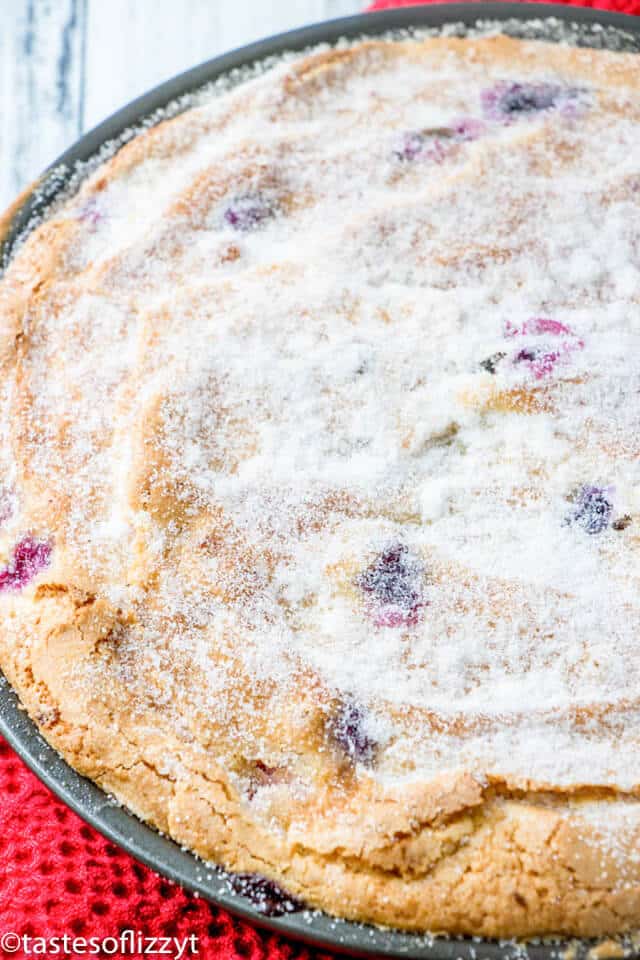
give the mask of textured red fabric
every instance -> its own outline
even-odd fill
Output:
[[[197,937],[198,957],[231,960],[307,960],[321,956],[310,950],[251,927],[156,875],[88,826],[41,784],[0,737],[0,937],[8,932],[49,939],[66,935],[87,938],[118,937],[122,930],[134,930],[144,936],[188,938],[191,933]],[[27,951],[8,952],[0,947],[0,957],[31,957],[35,941],[27,941]],[[96,955],[119,958],[142,957],[142,952],[114,952],[110,943],[106,952]],[[188,948],[183,956],[188,960],[192,955]]]
[[[70,935],[87,938],[117,937],[122,930],[132,929],[146,937],[196,937],[199,957],[229,960],[308,960],[317,955],[311,950],[259,931],[161,878],[95,832],[52,795],[24,765],[0,737],[0,935],[10,932],[48,938]],[[576,4],[629,13],[640,13],[640,0],[573,0]],[[371,10],[413,5],[423,0],[378,0],[370,6]],[[0,947],[0,956],[22,958],[28,955],[22,949],[9,953]],[[139,952],[117,952],[100,956],[141,957]]]
[[[640,14],[640,0],[563,0],[568,5],[590,7],[617,12],[631,14]],[[395,7],[403,7],[435,2],[442,2],[442,0],[377,0],[366,8],[370,11],[389,9]],[[531,2],[554,2],[554,0],[531,0]],[[475,0],[480,4],[483,0]]]

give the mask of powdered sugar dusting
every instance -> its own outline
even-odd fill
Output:
[[[332,61],[288,61],[162,127],[152,141],[134,141],[56,213],[55,223],[68,234],[63,271],[22,318],[29,340],[5,418],[20,422],[5,438],[20,504],[2,519],[7,545],[29,530],[55,544],[52,561],[136,616],[118,651],[122,680],[141,695],[150,670],[158,677],[157,700],[180,728],[190,710],[223,724],[236,715],[230,685],[274,685],[270,704],[282,709],[300,693],[300,676],[315,678],[319,704],[350,704],[342,735],[352,759],[385,780],[432,777],[455,766],[516,784],[637,786],[640,485],[639,114],[630,69],[617,85],[546,58],[534,42],[513,56],[489,40],[420,46],[417,40],[341,49]],[[270,750],[261,704],[248,697],[237,737],[246,754]],[[492,109],[509,94],[509,123]],[[359,729],[365,712],[374,734]]]

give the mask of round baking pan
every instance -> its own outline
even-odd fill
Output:
[[[0,673],[0,731],[39,778],[90,825],[161,874],[255,924],[315,945],[349,954],[440,960],[553,960],[586,958],[595,943],[582,941],[508,942],[411,934],[335,919],[316,911],[299,910],[279,916],[267,916],[246,897],[235,892],[227,875],[138,820],[90,781],[78,775],[45,741]],[[58,193],[69,184],[79,164],[89,162],[109,141],[120,140],[169,104],[232,71],[277,55],[322,43],[413,28],[437,28],[456,23],[461,31],[485,22],[500,21],[500,29],[513,35],[567,41],[567,25],[576,25],[570,43],[640,52],[640,19],[592,9],[536,3],[444,3],[366,14],[309,26],[260,41],[211,60],[167,81],[120,110],[84,136],[66,152],[18,200],[0,223],[0,262],[7,262],[18,238],[45,212]],[[640,956],[630,945],[625,950],[625,956]]]

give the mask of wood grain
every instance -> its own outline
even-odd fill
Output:
[[[1,4],[0,25],[0,101],[2,107],[0,122],[0,155],[2,175],[0,202],[2,208],[53,159],[78,137],[82,129],[84,73],[83,45],[86,19],[86,0],[53,0],[47,3],[36,0],[16,0]]]
[[[0,210],[4,209],[20,191],[81,134],[128,101],[163,80],[203,60],[256,39],[308,23],[359,12],[361,0],[0,0]]]

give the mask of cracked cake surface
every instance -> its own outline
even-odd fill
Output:
[[[640,73],[636,56],[489,35],[365,41],[299,56],[140,134],[97,167],[22,243],[0,282],[0,460],[0,664],[44,735],[74,767],[178,842],[238,874],[235,885],[272,913],[318,907],[338,916],[412,930],[497,936],[612,935],[640,926],[640,457]]]

